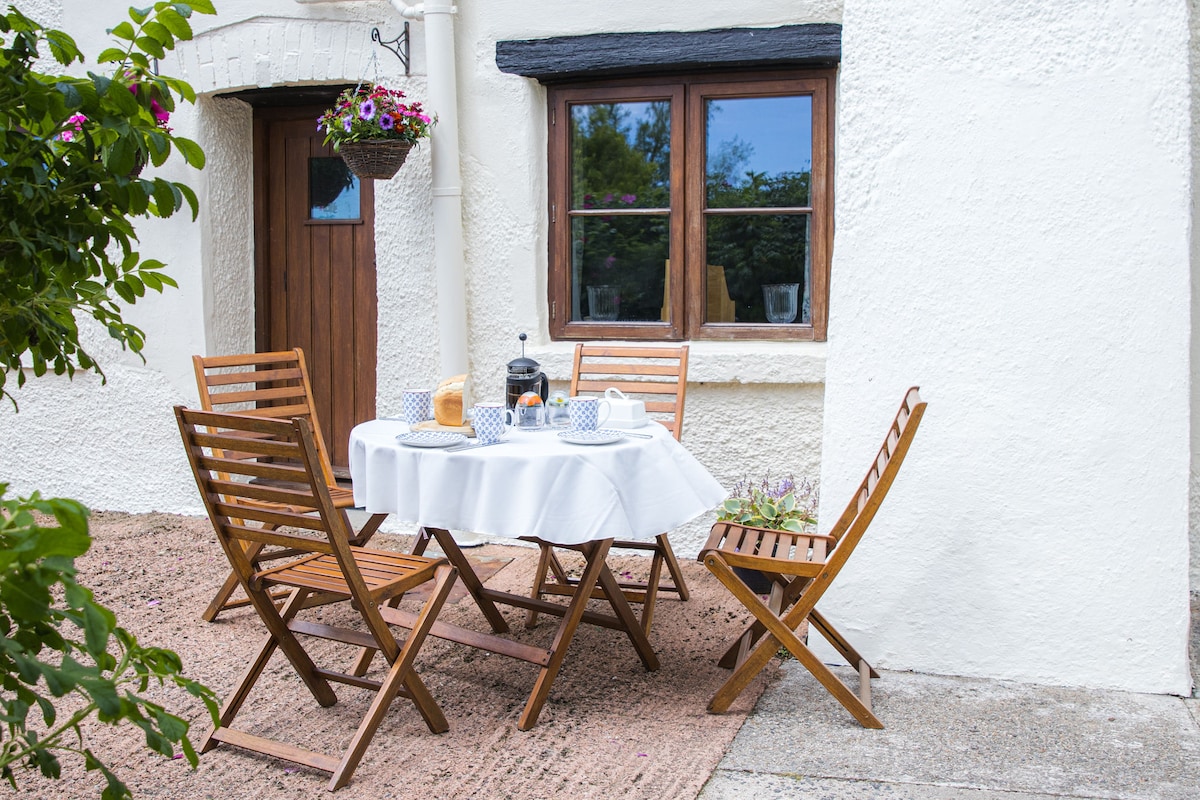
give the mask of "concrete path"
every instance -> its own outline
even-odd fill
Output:
[[[888,672],[873,683],[873,708],[887,726],[883,731],[864,730],[794,660],[784,663],[781,677],[763,696],[698,798],[705,800],[808,798],[824,800],[1042,800],[1046,798],[1104,798],[1108,800],[1200,800],[1200,699],[1030,685],[1021,683]],[[857,677],[843,668],[842,678]]]

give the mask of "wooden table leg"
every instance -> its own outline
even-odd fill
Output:
[[[483,595],[483,587],[470,562],[454,540],[449,530],[423,527],[418,532],[417,542],[414,547],[414,554],[422,554],[431,534],[436,539],[442,551],[453,566],[457,568],[459,577],[493,629],[497,633],[508,633],[509,626],[494,602]]]
[[[590,596],[592,587],[597,579],[615,613],[624,624],[624,628],[646,669],[652,671],[659,668],[659,662],[648,639],[646,632],[625,597],[615,577],[604,560],[611,540],[603,542],[591,543],[583,549],[589,566],[593,560],[598,561],[603,567],[592,582],[580,586],[576,593]],[[600,545],[604,546],[601,553]]]
[[[608,570],[605,559],[613,540],[603,540],[593,544],[587,559],[579,588],[573,595],[550,647],[550,662],[540,672],[531,695],[519,720],[518,726],[519,730],[529,730],[535,724],[563,661],[591,594],[591,588],[595,586],[602,572],[609,574],[609,578],[615,582]],[[629,614],[633,621],[632,626],[640,631],[640,626],[630,610]]]

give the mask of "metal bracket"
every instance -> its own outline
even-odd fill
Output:
[[[371,38],[373,42],[377,42],[383,47],[394,53],[401,61],[404,66],[406,76],[410,74],[410,23],[405,21],[402,33],[395,39],[388,41],[383,40],[378,26],[372,29]]]

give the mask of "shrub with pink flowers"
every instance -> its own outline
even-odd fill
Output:
[[[325,132],[325,144],[332,143],[336,151],[342,144],[371,140],[395,140],[416,143],[429,136],[436,119],[425,113],[420,102],[404,103],[404,92],[379,86],[361,86],[356,89],[348,89],[341,93],[334,108],[328,110],[318,118],[318,131]]]

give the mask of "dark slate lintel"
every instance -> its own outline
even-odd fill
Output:
[[[528,40],[498,41],[496,47],[496,61],[500,71],[548,82],[586,78],[607,78],[667,73],[765,67],[827,66],[837,64],[841,56],[841,24],[794,25],[771,28],[740,28],[685,32],[611,33]]]

